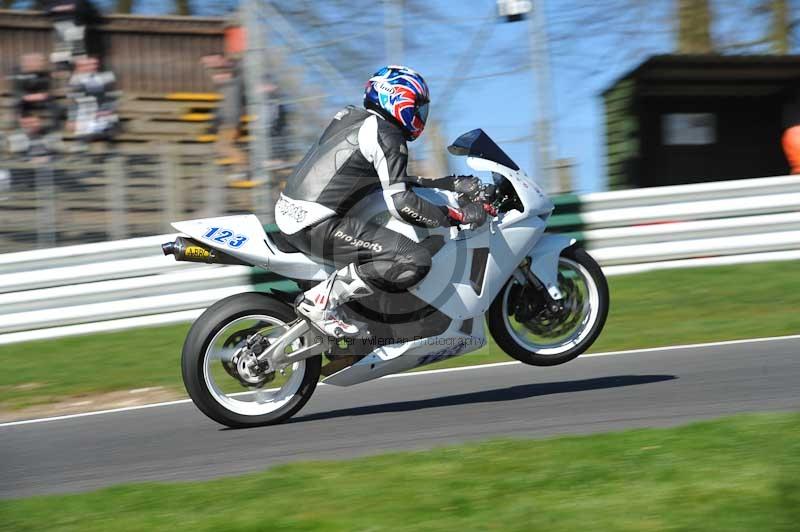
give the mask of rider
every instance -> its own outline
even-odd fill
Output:
[[[297,310],[328,335],[337,337],[358,335],[359,326],[335,309],[347,301],[372,294],[374,288],[390,292],[404,291],[421,281],[431,268],[431,253],[424,247],[403,235],[359,218],[351,209],[374,191],[382,190],[390,214],[412,225],[431,228],[461,224],[483,224],[487,215],[480,203],[469,203],[458,209],[436,205],[415,194],[412,187],[432,187],[471,195],[480,189],[480,180],[470,176],[451,176],[435,179],[407,175],[408,150],[406,142],[415,140],[422,134],[428,114],[429,90],[422,76],[410,68],[392,65],[381,69],[366,82],[363,110],[350,105],[337,113],[320,138],[293,171],[275,207],[276,223],[289,242],[302,252],[322,259],[340,268],[327,279],[307,291],[297,305]]]

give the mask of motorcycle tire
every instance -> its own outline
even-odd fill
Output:
[[[559,271],[572,270],[585,281],[590,307],[588,316],[579,324],[581,328],[574,338],[569,338],[559,344],[547,344],[537,345],[525,340],[529,333],[523,324],[513,323],[508,299],[518,285],[515,279],[510,279],[492,303],[486,315],[489,330],[497,345],[511,357],[526,364],[536,366],[552,366],[566,363],[574,359],[587,350],[595,341],[604,327],[609,309],[609,291],[606,279],[599,265],[586,251],[576,245],[563,250],[559,259]],[[515,325],[523,330],[522,334],[515,330]],[[559,278],[560,283],[565,281],[560,273]]]
[[[297,363],[295,367],[300,368],[303,373],[296,390],[282,400],[279,405],[276,400],[274,411],[269,404],[259,412],[250,412],[236,407],[236,402],[223,395],[210,381],[207,361],[205,357],[209,356],[209,346],[218,333],[235,320],[250,316],[264,316],[285,324],[296,319],[295,311],[288,305],[268,295],[260,293],[243,293],[231,296],[212,305],[194,322],[186,338],[182,352],[182,374],[185,387],[194,404],[209,418],[228,427],[239,428],[278,424],[288,419],[302,408],[313,394],[320,376],[322,357],[318,355]]]

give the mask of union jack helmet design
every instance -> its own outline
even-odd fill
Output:
[[[394,120],[404,131],[408,140],[414,140],[422,134],[428,115],[429,100],[430,96],[428,86],[420,74],[408,67],[396,65],[390,65],[379,70],[367,81],[365,89],[364,104],[366,108],[379,112],[386,117]]]

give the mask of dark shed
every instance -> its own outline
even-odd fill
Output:
[[[800,92],[800,56],[661,55],[652,57],[624,76],[603,92],[606,120],[607,173],[609,188],[646,187],[788,174],[788,165],[781,149],[781,137],[787,104]]]

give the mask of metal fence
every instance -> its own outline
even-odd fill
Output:
[[[213,155],[180,153],[167,144],[160,153],[82,154],[35,160],[0,160],[0,253],[122,239],[162,233],[170,230],[170,223],[181,219],[217,216],[228,213],[258,212],[260,204],[271,201],[257,184],[248,182],[241,185],[229,182],[219,167],[213,164]]]
[[[108,145],[97,144],[82,152],[69,127],[53,132],[64,140],[52,140],[58,154],[32,160],[6,157],[9,139],[24,130],[5,77],[27,52],[48,52],[52,44],[51,20],[40,12],[0,10],[0,253],[121,239],[167,232],[174,220],[241,212],[254,212],[268,219],[276,194],[289,170],[319,133],[325,93],[307,86],[303,71],[284,59],[285,49],[262,38],[246,56],[269,67],[269,76],[257,76],[256,93],[269,91],[269,96],[249,97],[236,125],[224,105],[240,99],[227,93],[226,103],[218,71],[200,64],[202,55],[223,53],[223,18],[115,16],[104,17],[96,32],[103,46],[106,67],[115,74],[120,95],[118,101],[119,130]],[[66,96],[66,76],[51,75],[50,95],[60,124],[76,103]],[[241,160],[254,162],[247,170]],[[253,81],[252,71],[241,78]],[[235,143],[228,137],[236,128]]]
[[[659,269],[772,260],[795,260],[800,257],[800,176],[779,176],[752,179],[597,193],[569,197],[560,204],[562,214],[555,216],[553,226],[572,233],[579,238],[609,273],[627,273]]]

